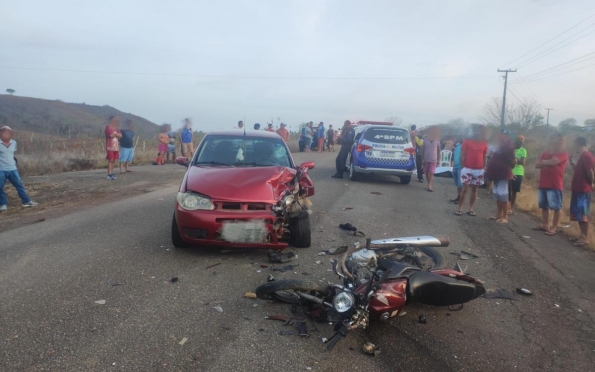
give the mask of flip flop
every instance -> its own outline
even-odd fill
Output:
[[[476,215],[477,214],[473,211],[467,211],[469,212],[465,212],[470,216],[471,216],[475,217]]]
[[[574,242],[573,245],[579,247],[589,244],[587,242],[577,241],[578,242]]]
[[[507,211],[509,212],[506,214],[511,215],[513,215],[515,213],[511,211]]]
[[[502,224],[506,224],[509,222],[506,220],[499,219],[495,221],[497,222],[496,223]]]
[[[556,235],[559,232],[555,231],[547,231],[546,230],[545,235],[552,236]]]
[[[542,231],[546,232],[549,231],[541,226],[536,226],[538,227],[533,227],[532,230],[538,231]]]
[[[425,189],[429,192],[434,192],[434,190],[432,189]]]
[[[453,213],[457,216],[462,216],[463,212],[461,211],[456,211]]]
[[[488,220],[497,220],[495,221],[500,220],[498,218],[494,216],[490,216],[489,218],[488,216]]]

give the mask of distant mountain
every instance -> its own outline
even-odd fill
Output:
[[[0,126],[9,125],[15,130],[32,132],[69,138],[86,137],[102,137],[105,126],[109,117],[115,115],[121,118],[122,125],[125,119],[133,120],[135,124],[135,132],[142,137],[154,137],[158,130],[158,125],[143,118],[129,113],[124,113],[110,106],[96,106],[83,103],[66,103],[59,100],[51,100],[5,95],[0,95]]]

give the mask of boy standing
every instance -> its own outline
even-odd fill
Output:
[[[470,216],[477,216],[473,210],[477,195],[477,188],[484,183],[484,174],[487,161],[487,156],[488,146],[485,140],[486,136],[486,130],[485,126],[481,125],[476,128],[474,139],[468,139],[463,142],[461,149],[461,157],[460,161],[462,165],[461,174],[461,182],[463,186],[460,197],[458,209],[455,213],[458,216],[462,216],[462,211],[467,192],[471,187],[471,192],[469,204],[469,209],[467,213]]]
[[[194,139],[191,120],[187,117],[184,121],[184,126],[181,131],[180,138],[182,145],[183,156],[189,159],[192,158],[193,151],[193,143]]]
[[[523,147],[524,141],[524,136],[518,135],[515,144],[515,151],[516,165],[512,171],[513,175],[513,179],[509,181],[509,187],[510,209],[508,214],[513,214],[514,206],[516,202],[517,193],[521,192],[521,188],[524,175],[524,168],[525,162],[527,155],[527,150]]]
[[[422,146],[422,154],[423,172],[426,176],[428,183],[426,190],[433,193],[433,188],[432,188],[434,176],[438,160],[440,157],[441,148],[440,150],[440,141],[438,138],[438,127],[428,129],[429,134],[429,138],[425,140]]]
[[[133,132],[134,126],[133,121],[128,119],[125,123],[126,129],[121,130],[120,147],[120,173],[132,172],[129,168],[134,156],[134,130]]]
[[[17,169],[16,162],[14,155],[17,149],[17,142],[12,139],[12,129],[7,126],[0,127],[0,212],[7,211],[7,197],[4,188],[6,181],[9,181],[15,188],[21,200],[23,207],[34,207],[39,204],[30,199],[26,192]]]
[[[574,143],[578,157],[576,163],[570,157],[570,164],[574,171],[572,181],[571,188],[572,194],[570,208],[570,220],[578,222],[581,233],[579,237],[574,239],[574,246],[583,246],[588,244],[588,237],[590,217],[590,207],[591,197],[593,190],[593,183],[595,179],[594,169],[595,165],[595,158],[587,148],[587,139],[584,137],[578,137]]]
[[[120,148],[119,145],[119,141],[122,137],[119,127],[120,125],[119,118],[115,116],[110,116],[108,124],[105,128],[106,148],[107,153],[106,158],[108,162],[108,171],[107,180],[115,180],[117,177],[113,174],[115,162],[120,156],[119,152]]]
[[[557,234],[557,229],[560,219],[563,197],[563,181],[564,171],[568,161],[568,154],[565,150],[564,141],[564,136],[560,133],[555,133],[550,136],[547,150],[542,153],[535,165],[537,169],[540,169],[540,176],[538,192],[538,201],[539,207],[542,211],[542,225],[532,228],[535,230],[544,231],[546,235],[552,236]],[[552,224],[550,226],[550,211],[554,211]]]

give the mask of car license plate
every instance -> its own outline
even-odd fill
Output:
[[[383,157],[387,157],[394,158],[396,154],[395,152],[387,151],[380,151],[380,156]]]
[[[226,241],[233,243],[263,243],[268,233],[264,220],[252,220],[250,221],[227,221],[223,223],[221,231],[221,237]]]

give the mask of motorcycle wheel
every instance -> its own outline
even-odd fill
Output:
[[[255,291],[258,298],[265,300],[277,300],[290,303],[295,303],[301,298],[293,292],[297,291],[307,292],[324,295],[329,292],[329,285],[317,281],[305,279],[288,279],[268,282],[257,287]]]
[[[419,249],[423,254],[420,259],[421,263],[421,269],[425,271],[444,268],[445,264],[443,255],[436,249],[432,247],[420,247]],[[409,257],[404,257],[399,261],[406,263],[419,267],[418,263],[413,260]]]

